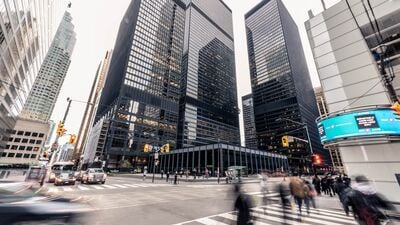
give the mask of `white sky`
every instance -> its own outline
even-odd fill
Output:
[[[77,35],[77,42],[72,57],[72,61],[54,110],[52,116],[52,120],[57,121],[61,120],[64,114],[67,104],[67,96],[74,100],[87,101],[90,90],[98,65],[103,58],[107,50],[113,48],[119,25],[123,15],[131,0],[69,0],[73,3],[70,10]],[[236,62],[236,71],[238,92],[239,108],[241,108],[241,96],[245,95],[251,92],[247,53],[244,19],[244,14],[261,1],[259,0],[223,0],[233,10],[233,16]],[[311,9],[316,15],[322,11],[321,0],[283,0],[291,15],[298,25],[301,38],[313,85],[315,87],[320,85],[304,25],[304,21],[308,20],[308,10]],[[77,102],[72,102],[69,114],[66,123],[67,132],[77,134],[85,108],[85,104]],[[338,0],[325,0],[327,8],[340,1]],[[243,130],[242,115],[240,117],[242,144],[244,136]],[[63,144],[62,138],[59,143]]]

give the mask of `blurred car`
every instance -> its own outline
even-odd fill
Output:
[[[74,163],[70,162],[56,162],[58,163],[54,163],[50,168],[48,172],[48,177],[47,181],[50,183],[56,182],[55,181],[57,176],[59,178],[62,173],[68,173],[68,174],[73,176],[74,174],[75,168]]]
[[[105,173],[102,168],[90,168],[86,170],[86,171],[82,176],[81,184],[82,183],[100,183],[104,184],[106,180],[107,175]]]
[[[74,174],[74,178],[75,176],[76,181],[81,181],[82,179],[82,177],[85,172],[86,171],[80,170],[82,171],[76,171]]]
[[[55,186],[68,184],[71,185],[75,185],[75,182],[76,180],[73,173],[62,173],[58,175],[55,178],[54,184]]]
[[[34,187],[32,183],[21,182],[19,183],[0,183],[0,224],[5,225],[37,224],[40,225],[48,224],[67,225],[83,225],[85,215],[93,210],[89,206],[79,202],[64,198],[58,198],[50,197],[40,194],[40,189]]]

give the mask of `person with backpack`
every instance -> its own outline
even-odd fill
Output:
[[[234,208],[238,211],[237,220],[237,225],[252,225],[251,217],[250,208],[252,208],[252,203],[251,198],[243,193],[242,194],[241,188],[239,184],[235,184],[234,191],[237,196],[234,204]]]
[[[381,225],[380,219],[381,220],[387,219],[383,212],[379,209],[393,210],[394,208],[382,195],[378,194],[374,188],[370,185],[368,180],[365,176],[361,175],[355,178],[355,183],[352,187],[352,189],[348,190],[343,198],[343,204],[346,214],[349,215],[349,208],[351,208],[355,218],[357,222],[361,225]]]

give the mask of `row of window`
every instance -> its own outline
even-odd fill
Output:
[[[2,157],[15,158],[29,158],[33,159],[37,157],[37,154],[30,154],[14,153],[8,153],[8,154],[5,152],[3,152],[2,155]]]
[[[42,140],[37,140],[33,139],[27,140],[29,139],[23,138],[23,139],[15,137],[16,138],[10,137],[9,140],[9,142],[22,143],[28,143],[29,141],[29,144],[42,144]]]
[[[21,146],[15,145],[7,145],[6,147],[6,151],[7,149],[12,150],[20,150],[33,151],[31,150],[35,151],[38,151],[39,149],[39,147],[26,146],[20,145]]]
[[[27,136],[37,137],[41,138],[44,137],[45,134],[43,133],[32,132],[26,131],[20,131],[12,130],[11,133],[12,134]]]

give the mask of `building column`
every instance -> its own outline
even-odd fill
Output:
[[[214,174],[215,168],[215,161],[214,148],[212,150],[212,174]]]

